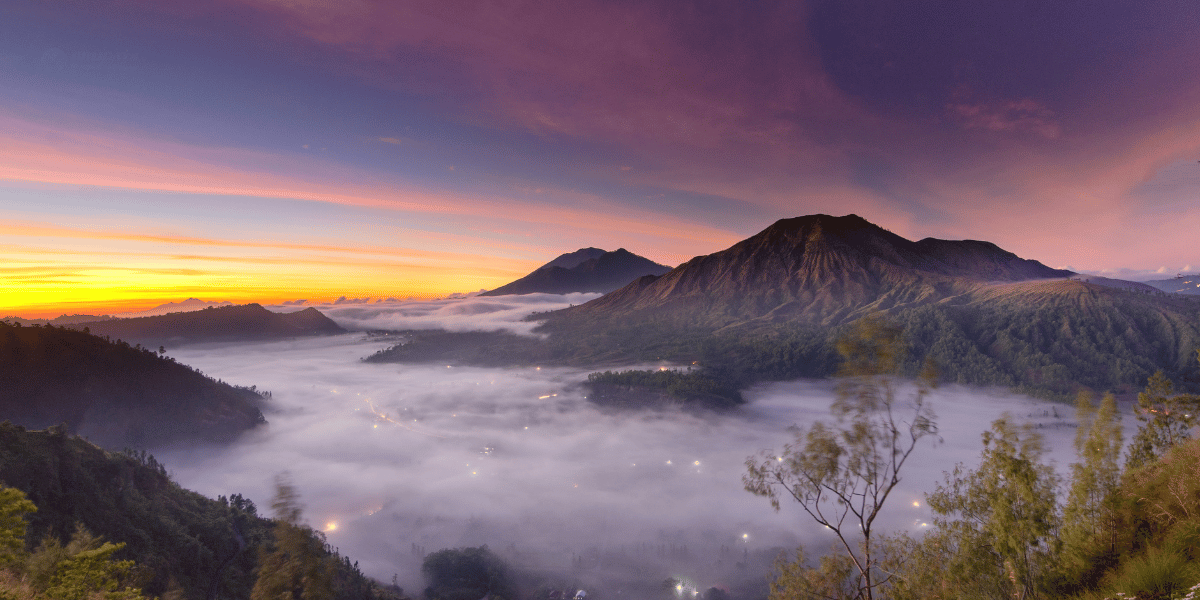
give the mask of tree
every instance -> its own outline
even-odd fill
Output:
[[[1200,397],[1184,394],[1175,394],[1172,383],[1161,370],[1149,378],[1145,390],[1139,394],[1136,415],[1141,424],[1129,447],[1126,464],[1128,468],[1137,468],[1151,463],[1177,444],[1190,438],[1190,429],[1196,424],[1200,406]]]
[[[1117,529],[1118,491],[1120,484],[1120,454],[1122,446],[1122,430],[1115,398],[1111,393],[1105,394],[1097,411],[1090,394],[1081,391],[1077,399],[1077,418],[1079,425],[1074,444],[1079,461],[1071,465],[1071,488],[1063,512],[1062,537],[1067,556],[1073,567],[1083,569],[1096,562],[1096,551],[1112,554],[1117,550]]]
[[[861,320],[836,346],[843,359],[836,399],[830,407],[837,419],[835,428],[818,421],[806,430],[793,426],[795,439],[780,452],[764,451],[759,458],[748,457],[743,482],[747,491],[768,498],[778,512],[781,497],[790,496],[816,522],[833,532],[851,568],[842,570],[835,561],[821,567],[827,574],[851,573],[853,597],[871,599],[878,587],[887,583],[888,576],[879,569],[880,556],[872,544],[873,524],[892,490],[900,481],[901,470],[921,439],[936,435],[935,415],[924,401],[936,378],[928,364],[907,403],[898,400],[899,375],[904,349],[901,329],[874,317]],[[826,582],[825,587],[839,588],[840,582]],[[808,594],[820,596],[821,591],[811,589]]]
[[[273,548],[263,550],[260,555],[258,576],[251,594],[251,600],[329,600],[333,597],[332,584],[332,565],[326,560],[322,542],[310,529],[302,524],[302,509],[297,492],[286,473],[276,477],[276,494],[272,504],[275,521]]]
[[[24,565],[24,571],[32,588],[41,592],[50,600],[147,600],[143,593],[134,587],[136,563],[131,560],[116,560],[114,555],[124,547],[123,543],[116,544],[104,541],[101,537],[94,535],[81,525],[77,525],[66,547],[54,536],[46,537]]]
[[[945,549],[946,576],[953,586],[962,587],[966,597],[1035,599],[1042,590],[1046,565],[1058,549],[1056,534],[1059,524],[1055,501],[1058,478],[1051,467],[1040,462],[1043,453],[1042,438],[1027,424],[1018,428],[1003,416],[983,436],[984,447],[978,469],[966,472],[960,463],[934,493],[927,496],[928,504],[935,514],[936,538],[930,541]]]
[[[782,554],[775,563],[776,577],[769,583],[770,598],[775,599],[806,598],[845,598],[857,596],[859,591],[854,575],[856,567],[847,555],[839,553],[830,553],[820,557],[817,567],[806,567],[806,558],[802,548],[797,548],[794,560],[789,561]]]
[[[146,600],[140,591],[128,585],[135,562],[130,560],[119,561],[113,559],[113,554],[124,547],[124,543],[118,544],[103,542],[97,547],[80,550],[72,554],[68,544],[68,558],[57,566],[46,591],[46,596],[54,600],[84,600],[98,596],[106,600]]]
[[[37,511],[36,507],[21,490],[0,485],[0,568],[7,567],[21,560],[25,550],[26,522],[24,516]]]

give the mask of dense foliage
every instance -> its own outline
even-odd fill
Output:
[[[212,500],[177,486],[153,457],[142,452],[110,453],[55,427],[45,431],[27,431],[23,427],[0,423],[0,484],[21,490],[39,509],[27,517],[28,530],[21,547],[31,551],[36,540],[54,540],[67,547],[78,525],[122,547],[112,551],[115,559],[136,561],[146,595],[159,597],[171,593],[182,600],[200,600],[210,598],[249,598],[258,575],[260,549],[275,547],[275,522],[260,517],[254,504],[237,494]],[[305,528],[297,529],[332,567],[333,598],[340,600],[374,600],[392,594],[362,574],[348,559],[333,552],[315,532]],[[0,535],[0,546],[8,543]]]
[[[33,553],[25,551],[24,539],[26,535],[25,516],[38,510],[21,491],[0,485],[0,539],[5,540],[0,550],[0,597],[15,600],[146,600],[139,588],[139,571],[133,561],[115,559],[114,554],[124,546],[107,542],[93,535],[81,526],[77,527],[66,546],[53,537],[44,538]]]
[[[700,371],[662,369],[656,370],[629,370],[616,372],[608,371],[589,374],[586,385],[590,388],[589,400],[601,405],[636,405],[645,404],[644,399],[648,392],[661,392],[669,402],[711,408],[729,408],[745,402],[737,388],[726,382]]]

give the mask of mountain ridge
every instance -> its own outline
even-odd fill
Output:
[[[823,214],[779,220],[761,232],[722,251],[694,258],[656,279],[643,278],[591,302],[562,311],[565,316],[607,311],[628,314],[646,311],[703,311],[708,315],[699,321],[722,326],[770,314],[817,323],[837,324],[871,311],[924,302],[966,292],[989,281],[1013,281],[1071,276],[1071,271],[1052,269],[1036,261],[1023,259],[989,242],[944,240],[928,238],[914,243],[854,215],[835,217]]]
[[[273,312],[256,303],[205,308],[200,310],[99,321],[72,323],[68,327],[131,342],[171,347],[180,344],[206,342],[258,341],[315,335],[328,335],[346,332],[339,326],[314,307],[291,313],[279,313]]]
[[[863,318],[882,318],[901,328],[910,350],[903,370],[915,376],[926,359],[936,362],[944,382],[998,386],[1063,400],[1082,389],[1134,394],[1156,370],[1163,370],[1185,390],[1200,389],[1200,374],[1195,357],[1200,344],[1200,299],[1161,293],[1142,287],[1083,281],[1074,273],[1020,257],[989,242],[970,240],[908,240],[855,216],[812,215],[781,220],[720,252],[693,258],[662,276],[644,276],[617,290],[583,304],[529,317],[539,338],[474,334],[474,338],[443,332],[427,343],[419,333],[406,345],[390,348],[371,357],[373,362],[421,362],[425,360],[523,364],[559,364],[607,368],[661,362],[695,365],[710,379],[740,389],[757,382],[833,375],[838,369],[837,339]],[[437,349],[460,338],[464,350],[446,355]]]

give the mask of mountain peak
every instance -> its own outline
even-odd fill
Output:
[[[589,247],[572,252],[563,254],[542,266],[537,270],[546,269],[552,267],[560,267],[566,269],[572,269],[589,260],[598,258],[607,252],[599,248]]]
[[[763,230],[725,250],[709,255],[696,257],[654,281],[641,280],[576,309],[580,312],[614,310],[620,313],[676,309],[702,320],[727,324],[764,317],[791,317],[814,322],[841,322],[862,312],[933,301],[989,281],[1013,281],[1068,276],[1070,272],[1051,269],[1035,261],[1025,260],[986,242],[927,239],[915,243],[853,214],[840,217],[818,214],[779,220]]]
[[[597,248],[585,248],[574,252],[564,254],[522,278],[505,285],[481,294],[483,296],[495,296],[511,294],[545,293],[562,294],[580,292],[610,292],[646,275],[661,275],[671,270],[669,266],[661,265],[621,248],[610,253]]]

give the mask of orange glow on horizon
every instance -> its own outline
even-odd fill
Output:
[[[58,302],[53,304],[37,304],[23,305],[6,303],[0,307],[0,317],[18,317],[26,319],[51,319],[64,315],[79,314],[101,316],[141,312],[172,302],[178,303],[189,298],[194,298],[209,302],[221,302],[228,301],[238,305],[254,303],[270,306],[301,299],[308,301],[299,308],[314,307],[320,309],[333,304],[339,297],[358,298],[369,297],[372,304],[381,299],[394,298],[400,301],[429,301],[448,297],[455,292],[437,294],[420,292],[387,294],[352,294],[348,292],[331,295],[304,294],[299,292],[281,296],[249,296],[241,297],[233,293],[209,290],[199,291],[193,294],[156,297],[141,296],[124,299],[110,299],[100,298]]]
[[[335,245],[266,241],[218,239],[104,230],[99,231],[36,223],[9,223],[0,226],[0,316],[50,318],[65,314],[110,314],[135,312],[192,297],[231,302],[273,304],[304,298],[312,303],[331,302],[340,297],[382,299],[428,299],[498,287],[535,269],[539,262],[481,254],[359,244]]]
[[[509,181],[486,195],[473,196],[438,190],[411,189],[381,173],[369,172],[310,156],[188,145],[73,117],[32,119],[0,110],[0,182],[44,192],[80,188],[240,197],[249,203],[268,198],[341,205],[355,217],[347,223],[371,223],[370,236],[332,226],[293,234],[290,239],[236,238],[209,237],[207,223],[139,221],[136,226],[114,221],[32,222],[46,217],[15,213],[0,224],[0,315],[42,318],[74,313],[107,314],[134,312],[193,297],[217,301],[273,303],[298,299],[321,303],[345,297],[430,299],[496,287],[522,277],[555,255],[577,249],[555,245],[602,238],[608,250],[624,247],[650,257],[686,258],[729,246],[742,236],[687,221],[687,216],[655,213],[650,205],[642,209],[614,205],[607,199],[575,190],[529,187]],[[445,232],[403,228],[408,215],[430,216]],[[356,213],[376,209],[395,212],[377,224]],[[403,240],[404,246],[392,246],[389,240]]]

